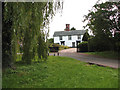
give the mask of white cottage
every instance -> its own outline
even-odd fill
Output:
[[[66,46],[73,47],[77,47],[78,43],[82,42],[82,39],[85,32],[85,30],[70,30],[69,27],[71,25],[67,24],[66,23],[66,27],[65,31],[58,31],[54,32],[54,36],[53,34],[54,39],[54,43],[55,43]]]

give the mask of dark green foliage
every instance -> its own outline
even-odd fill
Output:
[[[32,51],[30,51],[31,47],[30,49],[31,45],[31,38],[29,32],[29,30],[26,30],[26,31],[23,44],[23,55],[22,59],[24,63],[31,64],[32,55]]]
[[[114,38],[114,44],[113,42],[114,46],[114,50],[120,53],[120,33],[115,33]]]
[[[84,42],[83,42],[78,45],[80,52],[88,52],[88,42],[86,41]]]
[[[83,36],[82,41],[88,41],[89,37],[90,37],[88,33],[88,31],[86,31]]]
[[[76,28],[72,27],[71,30],[76,30]]]
[[[47,44],[44,39],[42,35],[39,35],[38,40],[38,49],[37,50],[39,59],[41,59],[42,58],[46,60],[47,58],[47,52],[48,52],[47,48]]]
[[[61,45],[54,43],[50,44],[49,43],[49,47],[60,47]]]
[[[38,49],[37,50],[39,59],[41,59],[43,51],[44,48],[42,48],[43,46],[43,41],[41,35],[39,35],[38,40]]]
[[[94,37],[90,39],[89,38],[88,44],[89,42],[88,46],[88,50],[91,51],[107,51],[112,49],[111,44],[112,46],[112,44],[109,39],[105,39],[105,37],[103,40],[101,36],[101,38],[96,36]]]
[[[54,43],[54,39],[53,38],[49,38],[51,39],[48,39],[48,43]]]
[[[11,30],[12,32],[11,27],[13,22],[9,19],[12,19],[10,18],[7,20],[4,19],[6,18],[2,17],[2,67],[5,68],[3,67],[8,67],[8,65],[10,65],[12,60],[11,55]],[[2,15],[4,16],[4,13],[3,12],[5,12],[4,5],[6,4],[2,3]]]
[[[118,30],[118,26],[119,27],[117,18],[118,16],[117,14],[118,10],[118,6],[120,3],[118,2],[107,2],[103,3],[94,5],[93,9],[95,10],[91,11],[90,12],[86,17],[85,15],[85,21],[88,20],[88,22],[86,26],[87,27],[91,30],[92,30],[93,34],[94,34],[94,38],[90,39],[89,39],[88,43],[89,41],[89,51],[100,51],[113,50],[113,49],[115,45],[112,45],[115,43],[112,36],[112,30],[115,29],[113,30]]]
[[[60,45],[56,43],[51,43],[50,45],[49,43],[49,47],[48,45],[50,51],[50,46],[51,48],[56,47],[56,50],[55,51],[61,50],[70,48],[67,46]],[[52,49],[51,51],[53,52],[55,50]],[[58,50],[57,49],[58,46]]]
[[[52,52],[58,52],[58,51],[61,47],[61,45],[55,43],[51,43],[49,46],[49,51]]]

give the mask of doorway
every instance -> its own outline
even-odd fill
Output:
[[[72,46],[74,49],[75,45],[75,42],[72,42]]]
[[[61,41],[61,45],[65,45],[65,41]]]

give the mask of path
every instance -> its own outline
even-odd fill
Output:
[[[69,48],[71,49],[67,49],[59,51],[60,55],[61,56],[65,56],[77,59],[78,60],[86,62],[93,63],[104,66],[108,66],[114,68],[118,68],[118,60],[113,59],[109,59],[100,57],[95,57],[97,56],[90,55],[83,53],[78,53],[76,52],[76,48]],[[50,55],[53,55],[55,53],[50,53]]]

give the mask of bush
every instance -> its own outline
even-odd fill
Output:
[[[56,47],[54,49],[57,49],[58,46],[59,50],[68,49],[70,47],[61,45],[54,43],[52,43],[50,44],[49,45],[50,52],[54,51],[52,49],[52,47]],[[54,50],[56,51],[58,50]]]
[[[89,39],[88,44],[88,51],[99,51],[97,52],[102,51],[108,51],[112,49],[112,41],[111,43],[112,40],[108,38],[100,39],[102,38],[96,37],[91,38],[93,39]]]
[[[60,50],[67,49],[70,47],[66,46],[60,45]]]
[[[60,50],[60,45],[59,44],[51,43],[49,46],[49,51],[52,52],[58,52],[59,48]]]
[[[53,43],[49,44],[49,47],[60,47],[60,45],[58,44]]]
[[[78,47],[81,53],[82,52],[88,52],[88,42],[86,41],[81,43],[78,45]]]

